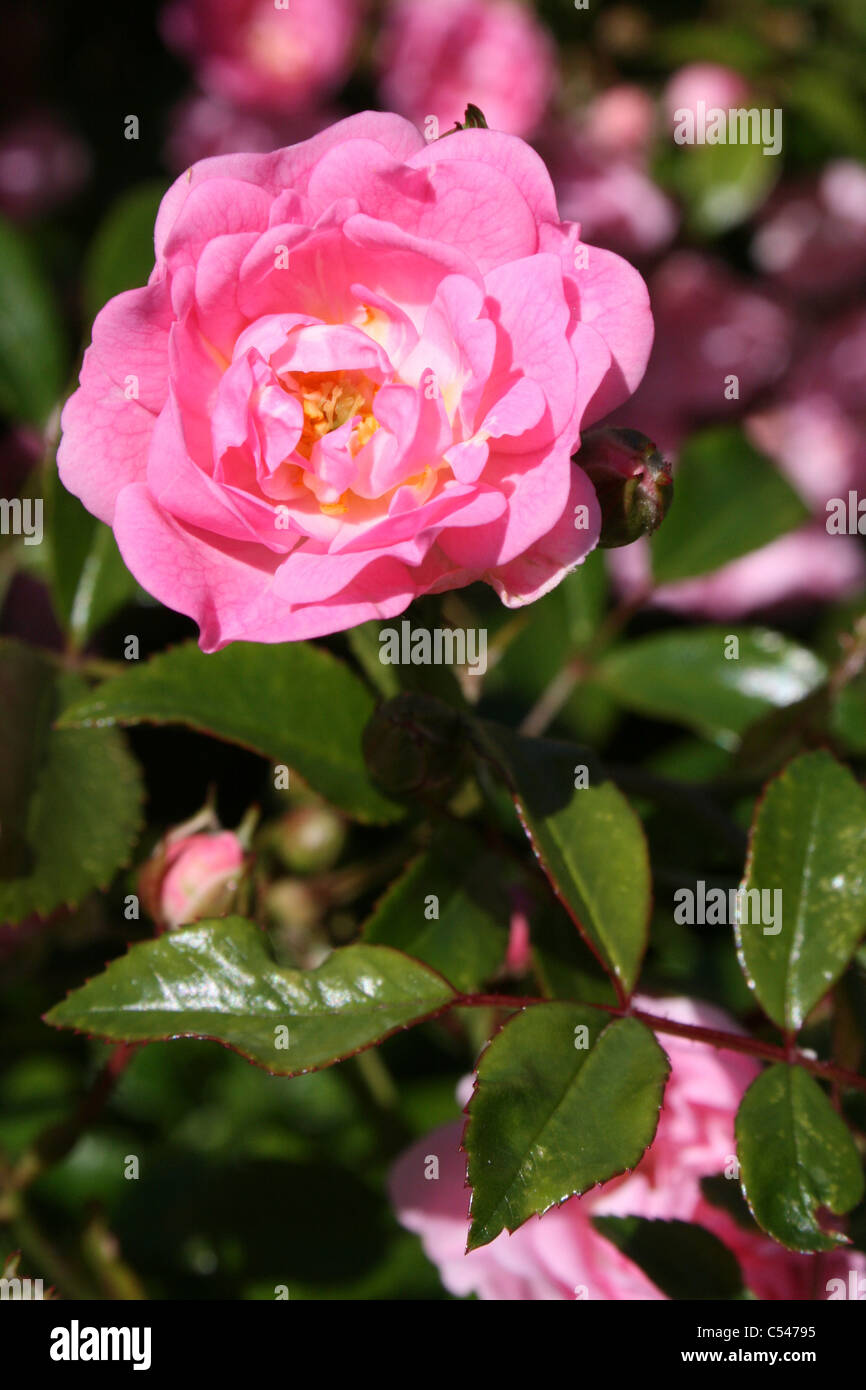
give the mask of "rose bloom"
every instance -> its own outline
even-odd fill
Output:
[[[661,1036],[660,1040],[671,1061],[671,1071],[655,1139],[636,1168],[527,1221],[513,1233],[503,1232],[488,1245],[465,1255],[469,1227],[465,1156],[459,1149],[463,1126],[459,1121],[439,1128],[412,1146],[394,1165],[389,1183],[392,1202],[401,1224],[420,1235],[426,1255],[437,1267],[445,1287],[458,1297],[474,1293],[483,1300],[659,1300],[666,1297],[638,1267],[592,1227],[592,1217],[629,1215],[697,1223],[718,1236],[739,1259],[746,1285],[760,1300],[827,1298],[827,1280],[866,1271],[866,1257],[846,1250],[815,1256],[792,1254],[759,1232],[748,1230],[702,1196],[700,1179],[721,1174],[735,1157],[734,1120],[742,1095],[760,1069],[750,1058],[677,1037]],[[731,1032],[737,1025],[721,1010],[685,999],[635,1001],[660,1016]],[[440,1160],[438,1181],[424,1178],[428,1158],[434,1154]]]
[[[175,0],[163,11],[161,28],[166,42],[192,62],[201,85],[211,94],[242,106],[284,113],[300,111],[341,84],[349,70],[364,7],[360,0],[290,0],[278,7],[274,0]]]
[[[159,926],[171,929],[204,917],[221,917],[233,906],[245,864],[245,851],[237,835],[219,828],[210,811],[205,811],[167,834],[157,845],[148,861],[140,868],[138,884],[139,893],[146,910]]]
[[[366,112],[338,124],[303,144],[270,154],[221,156],[196,165],[167,191],[156,223],[156,264],[147,287],[117,296],[97,315],[78,390],[65,406],[58,462],[63,483],[112,527],[128,568],[152,595],[199,622],[203,650],[213,651],[234,640],[270,642],[314,637],[402,612],[414,597],[485,580],[513,607],[546,593],[593,548],[599,533],[599,509],[589,479],[571,460],[582,429],[629,396],[643,373],[653,335],[646,288],[638,273],[612,253],[580,245],[578,227],[560,222],[550,178],[538,156],[517,138],[483,129],[458,132],[432,145],[398,116]]]
[[[531,134],[543,115],[557,84],[554,44],[528,8],[512,0],[397,0],[391,0],[380,45],[381,87],[386,104],[420,125],[435,115],[442,131],[462,120],[468,103],[481,107],[490,128],[525,136]]]

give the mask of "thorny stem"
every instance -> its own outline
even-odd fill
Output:
[[[798,1050],[791,1041],[788,1046],[780,1046],[742,1035],[696,1025],[683,1023],[627,1006],[623,1007],[594,1003],[590,1006],[616,1017],[632,1017],[652,1028],[656,1032],[673,1035],[708,1044],[722,1050],[733,1051],[770,1061],[800,1065],[805,1069],[828,1080],[866,1093],[866,1077],[830,1062],[822,1061]],[[552,1002],[542,997],[482,994],[458,996],[455,1007],[489,1007],[517,1009]]]

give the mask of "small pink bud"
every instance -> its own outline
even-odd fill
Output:
[[[225,916],[233,907],[245,865],[245,850],[240,840],[234,832],[213,829],[184,834],[191,822],[170,833],[159,843],[139,874],[139,894],[145,908],[161,929],[170,929],[206,917]]]

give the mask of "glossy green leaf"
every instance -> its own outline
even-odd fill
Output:
[[[154,224],[161,199],[165,191],[165,183],[155,181],[136,186],[122,195],[110,210],[100,226],[89,249],[83,276],[83,289],[86,312],[92,319],[109,299],[126,290],[146,285],[155,262],[154,241]]]
[[[577,746],[544,739],[526,739],[491,723],[478,726],[483,743],[501,768],[514,794],[521,822],[553,888],[604,965],[629,992],[636,982],[646,944],[651,903],[651,885],[648,852],[641,824],[624,796],[593,759]],[[575,788],[586,772],[588,785]]]
[[[809,510],[776,468],[751,445],[738,427],[719,427],[693,436],[683,448],[677,467],[674,500],[664,524],[652,538],[652,565],[656,583],[665,584],[709,573],[742,556],[769,543],[807,520]]]
[[[783,1029],[794,1032],[841,975],[866,930],[866,793],[847,769],[823,749],[797,757],[769,786],[758,808],[752,830],[744,889],[761,893],[761,899],[743,899],[736,931],[741,963],[766,1013]]]
[[[320,648],[300,642],[271,646],[238,642],[212,655],[203,654],[194,643],[183,644],[106,682],[65,712],[61,722],[64,727],[180,723],[249,748],[292,769],[330,801],[361,821],[388,822],[403,814],[370,783],[361,751],[361,734],[374,708],[373,699],[359,679],[345,666]]]
[[[663,1293],[675,1300],[729,1300],[743,1297],[743,1280],[737,1259],[719,1238],[701,1226],[678,1220],[655,1220],[637,1216],[602,1216],[593,1218],[594,1227],[642,1270]]]
[[[650,1031],[633,1018],[615,1020],[596,1009],[563,1003],[537,1004],[513,1017],[481,1055],[464,1144],[468,1157],[468,1177],[472,1190],[469,1250],[489,1243],[503,1230],[515,1231],[527,1218],[634,1167],[654,1137],[669,1067],[667,1058]]]
[[[743,1190],[754,1218],[766,1232],[791,1250],[825,1252],[845,1243],[844,1236],[819,1224],[818,1215],[821,1207],[839,1216],[857,1205],[865,1190],[860,1158],[849,1132],[818,1083],[801,1067],[777,1064],[762,1072],[744,1095],[735,1124]]]
[[[54,730],[51,723],[64,704],[82,695],[86,686],[79,678],[59,671],[58,667],[36,651],[11,641],[0,642],[0,705],[4,713],[0,762],[0,922],[17,922],[33,913],[44,917],[61,905],[76,905],[94,888],[105,886],[118,868],[127,863],[139,828],[142,789],[137,766],[126,749],[122,736],[115,730]]]
[[[509,902],[503,877],[501,857],[485,850],[468,827],[440,832],[429,849],[415,860],[380,900],[362,932],[368,943],[389,945],[433,967],[464,993],[479,989],[503,963],[508,945]]]
[[[114,1041],[147,1041],[183,1037],[217,1040],[275,1074],[294,1075],[329,1065],[445,1009],[455,997],[450,985],[427,967],[385,946],[355,945],[336,950],[316,971],[289,970],[275,965],[266,936],[256,925],[237,916],[217,921],[203,921],[138,944],[46,1014],[46,1022]]]
[[[13,420],[38,425],[44,424],[63,391],[66,367],[66,358],[60,319],[50,288],[28,244],[20,233],[0,218],[0,410]]]
[[[595,678],[627,708],[654,718],[691,727],[729,749],[735,748],[743,731],[770,708],[783,708],[805,697],[826,679],[826,666],[813,653],[771,630],[717,626],[674,630],[639,638],[613,651],[596,667]],[[727,658],[726,651],[739,653]]]

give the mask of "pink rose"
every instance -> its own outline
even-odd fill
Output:
[[[348,74],[363,9],[360,0],[287,0],[279,5],[273,0],[173,0],[162,15],[162,31],[167,43],[192,61],[201,85],[211,94],[242,106],[294,114],[336,88]]]
[[[848,1269],[866,1272],[866,1256],[844,1252],[827,1256],[793,1255],[763,1235],[746,1230],[701,1195],[701,1178],[721,1174],[735,1157],[734,1120],[740,1099],[759,1069],[751,1059],[672,1036],[661,1040],[673,1066],[654,1142],[633,1173],[616,1178],[525,1223],[512,1234],[504,1232],[490,1244],[466,1255],[469,1193],[465,1186],[466,1161],[459,1149],[463,1126],[458,1122],[441,1127],[412,1146],[395,1164],[390,1181],[390,1196],[401,1224],[420,1235],[426,1254],[438,1268],[445,1287],[455,1295],[475,1294],[485,1300],[556,1300],[580,1297],[592,1300],[659,1300],[665,1296],[634,1263],[618,1252],[591,1224],[593,1216],[631,1215],[699,1223],[721,1238],[740,1260],[746,1285],[761,1299],[826,1298],[826,1283],[831,1277],[845,1277]],[[737,1025],[720,1010],[684,999],[646,1000],[637,1001],[656,1015],[734,1032]],[[439,1158],[439,1180],[425,1179],[428,1155]]]
[[[383,95],[387,105],[421,125],[431,116],[437,117],[441,132],[463,120],[467,103],[480,107],[491,129],[528,136],[539,122],[556,86],[555,50],[552,41],[527,7],[509,0],[393,0],[387,12],[380,50]]]
[[[211,812],[206,811],[172,831],[161,840],[139,873],[139,894],[147,912],[160,927],[172,929],[204,917],[220,917],[230,911],[234,903],[245,864],[245,849],[235,833],[218,829]]]
[[[431,145],[398,116],[365,112],[301,144],[269,155],[232,155],[203,161],[177,180],[164,198],[156,223],[156,265],[147,287],[115,297],[96,319],[78,390],[66,404],[58,460],[62,481],[95,514],[113,526],[125,562],[146,590],[199,623],[203,650],[213,651],[234,640],[272,642],[313,637],[402,612],[414,597],[485,580],[513,607],[546,593],[593,548],[600,512],[589,479],[571,460],[582,429],[629,396],[643,373],[653,332],[645,285],[637,273],[612,253],[580,245],[578,227],[560,222],[549,175],[536,154],[517,138],[482,129],[462,131]]]

